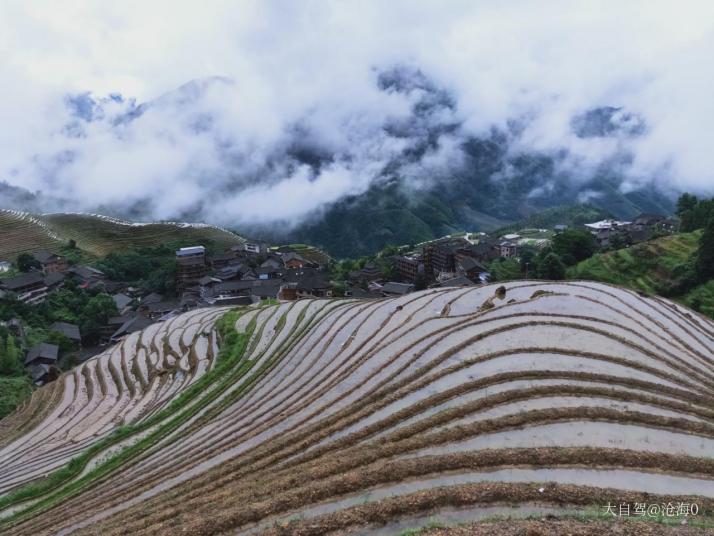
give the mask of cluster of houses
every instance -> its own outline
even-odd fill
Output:
[[[74,279],[80,287],[100,290],[112,296],[119,314],[110,318],[101,331],[102,344],[118,341],[131,333],[195,307],[210,305],[249,304],[265,299],[292,300],[307,297],[330,297],[332,293],[328,275],[325,270],[327,257],[312,254],[310,260],[291,247],[270,248],[267,243],[247,242],[210,256],[203,246],[186,247],[176,251],[176,280],[177,296],[165,296],[146,292],[122,282],[111,281],[104,273],[90,266],[78,265],[70,266],[64,257],[47,251],[39,251],[33,254],[39,268],[19,275],[2,277],[12,266],[0,272],[0,298],[9,294],[29,305],[41,304],[50,292],[61,287],[69,278]],[[36,383],[41,384],[51,379],[58,369],[60,354],[58,345],[43,343],[27,350],[25,364]],[[55,323],[50,329],[64,334],[81,349],[82,337],[78,326],[66,323]],[[20,340],[25,340],[20,320],[11,320],[3,324],[15,331]]]
[[[232,247],[223,253],[207,256],[203,246],[184,248],[177,251],[177,281],[182,293],[182,300],[211,305],[240,304],[245,305],[265,299],[292,300],[309,297],[331,297],[332,293],[329,276],[326,270],[326,263],[313,257],[309,259],[290,246],[271,248],[265,243],[247,242]]]
[[[28,349],[24,359],[24,364],[33,380],[38,386],[56,378],[59,372],[60,349],[58,345],[43,342]],[[76,349],[81,348],[81,334],[78,326],[64,322],[55,322],[48,328],[64,335]],[[24,341],[25,337],[24,327],[21,321],[17,319],[0,322],[1,326],[5,327],[17,340]]]
[[[64,257],[47,251],[38,251],[33,255],[40,269],[8,278],[3,275],[11,270],[11,263],[0,261],[0,298],[9,293],[21,301],[31,305],[42,303],[51,291],[60,287],[71,277],[83,288],[98,289],[111,295],[120,314],[110,319],[101,331],[103,343],[115,342],[136,331],[195,307],[210,305],[247,305],[265,299],[293,300],[311,297],[331,297],[333,292],[326,264],[328,259],[311,255],[307,258],[304,250],[286,246],[271,249],[267,243],[250,241],[231,247],[223,252],[209,255],[203,246],[184,247],[176,251],[176,280],[177,296],[164,296],[154,293],[149,294],[126,284],[109,280],[104,273],[90,266],[69,265]],[[361,269],[351,272],[345,295],[358,298],[374,298],[404,295],[422,287],[470,286],[488,283],[490,275],[487,266],[497,258],[518,258],[525,246],[544,248],[550,243],[548,236],[565,231],[568,226],[556,225],[551,231],[542,230],[542,236],[534,238],[513,233],[494,238],[484,233],[471,233],[456,237],[448,237],[423,244],[411,252],[391,258],[396,278],[386,281],[381,271],[374,263],[367,263]],[[671,232],[676,229],[676,222],[662,215],[643,214],[632,222],[608,220],[585,224],[603,249],[618,243],[628,245],[648,240],[655,231]],[[51,379],[59,358],[59,349],[56,345],[43,343],[28,350],[24,363],[38,385]],[[62,333],[80,349],[83,338],[77,325],[56,322],[51,329]],[[21,322],[14,320],[2,323],[23,339]]]
[[[631,222],[608,219],[584,225],[594,236],[600,247],[605,248],[615,245],[621,246],[637,244],[651,239],[656,231],[671,233],[677,229],[677,221],[658,214],[650,214],[644,213]]]
[[[519,258],[525,247],[543,249],[551,243],[552,236],[567,230],[569,226],[560,224],[550,230],[546,229],[530,230],[527,237],[517,233],[510,233],[496,238],[483,233],[472,233],[457,237],[447,237],[423,244],[417,250],[393,257],[393,265],[398,275],[397,280],[385,282],[379,270],[372,263],[350,274],[351,288],[349,293],[355,296],[392,296],[413,291],[418,283],[431,287],[480,285],[488,282],[490,277],[488,266],[495,259]],[[661,215],[653,214],[642,214],[632,222],[608,220],[585,224],[584,228],[592,233],[600,247],[604,249],[619,243],[623,246],[635,244],[649,240],[655,232],[673,232],[676,228],[676,221]]]
[[[391,259],[396,275],[396,281],[386,281],[382,273],[374,263],[367,263],[359,270],[349,273],[349,285],[345,295],[356,297],[388,297],[402,295],[412,292],[419,286],[441,287],[454,286],[466,286],[482,284],[488,281],[489,275],[487,264],[501,255],[499,242],[483,233],[465,235],[461,237],[448,237],[424,244],[418,249],[405,254],[395,256]]]
[[[37,251],[33,256],[40,268],[14,277],[4,277],[1,273],[7,273],[9,269],[0,272],[0,298],[9,293],[14,294],[18,300],[31,305],[42,303],[45,299],[48,293],[62,286],[67,278],[74,278],[82,288],[101,288],[101,290],[111,292],[111,286],[120,287],[118,283],[110,282],[102,272],[92,267],[80,265],[70,266],[64,257],[47,251]],[[5,261],[0,264],[10,264]]]

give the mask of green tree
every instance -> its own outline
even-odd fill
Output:
[[[553,238],[552,247],[552,252],[558,256],[565,265],[572,265],[589,258],[597,252],[598,248],[597,242],[591,233],[587,230],[568,229],[558,234]]]
[[[538,275],[541,279],[556,280],[561,280],[565,278],[566,272],[566,266],[558,255],[552,252],[551,252],[540,261],[538,267]]]
[[[626,243],[621,233],[614,233],[610,239],[610,249],[615,250],[621,249],[625,247]]]
[[[527,277],[530,277],[537,273],[537,259],[538,253],[535,248],[528,246],[524,246],[521,250],[519,257],[520,268],[522,273]]]
[[[29,272],[33,268],[40,268],[41,266],[39,262],[31,255],[27,253],[22,253],[17,257],[16,264],[18,269],[22,272]]]
[[[687,193],[683,193],[679,198],[677,202],[676,215],[681,216],[685,212],[694,209],[698,203],[698,198],[694,195]]]
[[[107,322],[110,317],[118,315],[118,311],[115,302],[108,294],[100,293],[93,297],[89,300],[79,316],[79,323],[82,336],[88,343],[92,344],[99,340],[100,330]]]
[[[4,343],[0,339],[0,374],[7,375],[19,375],[22,371],[22,367],[19,360],[20,354],[15,344],[14,336],[8,335],[6,340]]]
[[[695,268],[698,281],[702,283],[714,278],[714,217],[711,217],[699,241],[699,246],[695,263]]]
[[[519,262],[515,259],[511,258],[509,259],[498,259],[492,262],[489,266],[489,270],[491,274],[491,279],[494,281],[507,281],[519,279],[521,274]]]

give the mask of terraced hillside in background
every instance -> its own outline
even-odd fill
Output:
[[[70,240],[74,240],[79,248],[95,255],[102,256],[112,251],[158,245],[176,241],[214,244],[219,249],[240,243],[244,240],[230,231],[209,225],[170,222],[136,223],[97,215],[64,213],[36,215],[0,209],[0,259],[12,259],[24,252],[32,252],[41,249],[57,250]]]
[[[650,293],[654,293],[676,277],[674,273],[677,266],[687,262],[697,250],[701,231],[690,233],[684,233],[668,236],[611,252],[601,253],[581,262],[569,269],[568,276],[573,278],[595,280],[620,285]]]
[[[428,290],[398,298],[369,301],[309,300],[235,310],[221,319],[221,353],[218,362],[205,360],[208,371],[190,388],[192,353],[215,352],[210,326],[219,310],[198,311],[134,336],[55,384],[39,390],[26,408],[2,423],[0,459],[12,463],[0,478],[0,531],[4,534],[303,534],[358,533],[391,534],[426,524],[431,518],[460,523],[497,514],[559,516],[599,512],[608,503],[697,504],[700,514],[688,524],[711,523],[714,504],[714,323],[674,303],[597,283],[548,283],[526,281],[497,286]],[[20,487],[76,457],[42,494],[42,479],[29,489]],[[133,422],[110,435],[111,427]],[[168,373],[165,389],[156,385]],[[94,448],[90,457],[77,454]]]
[[[663,294],[678,278],[678,270],[696,254],[702,232],[697,231],[690,233],[683,233],[664,237],[619,250],[596,255],[568,269],[568,278],[594,280],[622,286],[652,294]],[[695,307],[701,312],[714,318],[714,280],[694,288],[684,295],[675,299],[688,306]]]

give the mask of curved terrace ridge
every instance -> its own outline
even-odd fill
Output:
[[[462,521],[484,517],[490,512],[567,514],[592,512],[608,503],[696,503],[701,521],[710,522],[714,503],[714,322],[671,302],[599,283],[522,281],[481,287],[432,289],[389,300],[313,299],[233,309],[198,309],[134,334],[34,394],[24,406],[0,424],[0,533],[16,535],[67,534],[322,534],[351,532],[386,534],[441,514]]]

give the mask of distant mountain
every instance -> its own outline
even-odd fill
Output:
[[[182,221],[211,221],[239,230],[241,234],[280,243],[301,242],[318,245],[339,258],[369,254],[391,244],[419,242],[461,230],[489,231],[526,218],[545,209],[586,202],[619,218],[630,219],[642,212],[672,213],[674,194],[661,192],[651,185],[640,189],[625,188],[626,172],[632,158],[626,142],[647,134],[646,119],[617,106],[603,106],[580,111],[570,120],[571,137],[584,143],[613,142],[617,152],[597,166],[579,170],[567,148],[549,152],[531,150],[522,139],[531,119],[521,118],[479,135],[466,127],[455,96],[416,68],[398,66],[375,72],[376,89],[406,106],[403,113],[379,115],[363,121],[359,109],[336,126],[337,135],[315,118],[325,116],[310,110],[284,127],[278,140],[256,152],[248,133],[220,122],[220,100],[241,95],[230,92],[239,85],[221,76],[195,80],[144,104],[117,94],[100,99],[88,93],[68,96],[65,103],[71,118],[61,134],[69,138],[92,137],[97,122],[116,139],[130,139],[144,124],[167,126],[168,133],[160,132],[162,138],[200,139],[202,150],[195,153],[185,169],[173,169],[178,184],[187,185],[180,203],[171,204],[175,214],[157,210],[171,191],[152,189],[153,181],[115,202],[92,203],[82,199],[82,209],[137,221],[168,217]],[[324,171],[336,167],[349,179],[338,195],[317,188],[302,209],[283,217],[281,210],[270,211],[270,189],[301,175],[316,185]],[[52,195],[48,192],[32,192],[0,182],[0,207],[36,212],[76,210],[74,200]],[[233,211],[224,202],[254,191],[265,191],[265,217],[247,219],[239,208]],[[40,161],[50,170],[48,183],[76,158],[70,143],[68,150]],[[210,160],[198,162],[208,153]],[[341,135],[347,140],[333,141]]]

